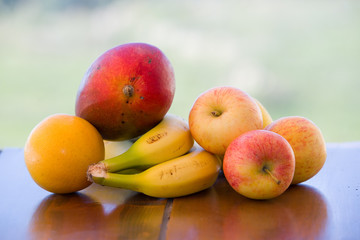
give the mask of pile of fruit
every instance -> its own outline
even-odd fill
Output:
[[[93,182],[97,184],[134,190],[153,197],[170,198],[188,195],[212,187],[221,171],[232,188],[244,196],[254,199],[268,199],[276,197],[285,192],[291,184],[297,184],[305,181],[316,175],[324,165],[326,158],[326,150],[324,138],[319,128],[312,122],[304,117],[290,116],[273,121],[269,113],[260,102],[240,89],[229,86],[215,87],[203,93],[197,98],[189,112],[189,117],[187,121],[168,112],[175,94],[175,81],[173,68],[164,54],[157,48],[151,45],[142,43],[128,43],[108,50],[95,60],[86,73],[79,87],[75,107],[76,116],[64,114],[54,114],[41,121],[31,132],[25,145],[24,156],[29,173],[37,184],[48,191],[61,194],[75,192],[86,188]],[[117,142],[131,139],[131,146],[119,155],[105,158],[106,150],[104,143],[110,141]]]

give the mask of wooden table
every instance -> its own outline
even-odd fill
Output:
[[[0,162],[2,169],[0,176],[1,187],[0,210],[0,240],[27,239],[328,239],[360,239],[360,143],[345,143],[343,144],[328,144],[328,157],[324,168],[313,178],[302,184],[290,187],[282,196],[271,200],[261,201],[251,200],[241,196],[231,189],[222,174],[212,188],[186,197],[171,199],[156,199],[132,191],[92,185],[79,193],[67,195],[52,194],[38,187],[32,180],[25,167],[22,149],[4,149],[0,154]]]

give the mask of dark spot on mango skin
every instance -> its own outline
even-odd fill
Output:
[[[145,98],[142,96],[140,96],[140,99],[143,100]]]

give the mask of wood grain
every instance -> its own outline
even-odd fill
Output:
[[[172,199],[158,199],[128,190],[100,186],[94,184],[84,190],[74,194],[62,195],[52,194],[38,187],[31,178],[26,169],[22,149],[4,149],[0,154],[0,160],[3,170],[0,176],[1,187],[0,210],[0,240],[13,239],[256,239],[359,239],[360,211],[360,176],[357,171],[360,167],[360,144],[328,144],[328,157],[324,167],[316,176],[306,182],[289,188],[284,194],[272,200],[258,201],[248,199],[236,193],[228,184],[222,174],[213,187],[201,192],[189,196]]]
[[[0,162],[9,170],[0,176],[1,183],[8,183],[2,185],[2,198],[0,204],[0,239],[116,239],[158,239],[160,235],[160,229],[167,200],[149,197],[142,194],[127,190],[100,186],[95,184],[80,192],[73,194],[62,195],[49,193],[36,185],[27,172],[24,162],[22,149],[7,149],[0,156]]]
[[[304,183],[292,186],[278,198],[262,201],[251,200],[241,196],[231,189],[222,175],[211,189],[183,198],[174,199],[172,210],[168,224],[167,239],[358,239],[360,235],[359,224],[360,226],[360,214],[359,196],[360,176],[357,172],[360,166],[360,144],[335,144],[328,147],[328,157],[324,168],[313,178]]]
[[[172,211],[168,227],[167,235],[168,239],[313,239],[320,238],[325,228],[328,217],[328,212],[325,200],[321,194],[313,187],[303,185],[293,186],[281,196],[275,199],[263,201],[250,200],[236,193],[229,185],[222,175],[213,188],[186,198],[174,199]]]

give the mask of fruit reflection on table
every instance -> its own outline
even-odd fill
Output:
[[[57,194],[51,194],[44,198],[38,206],[33,214],[29,225],[28,232],[31,239],[55,239],[59,236],[65,236],[69,239],[118,239],[124,237],[135,239],[153,238],[158,236],[165,206],[166,200],[153,198],[141,194],[126,190],[122,191],[118,189],[98,189],[98,186],[92,185],[87,190],[87,192],[63,195]]]
[[[94,229],[100,229],[104,227],[105,221],[104,210],[102,205],[96,202],[90,197],[81,193],[74,193],[65,195],[56,194],[52,194],[43,199],[32,216],[28,231],[32,239],[53,239],[60,235],[67,236],[74,238],[79,238],[83,237],[83,234]],[[93,234],[101,234],[94,231]]]
[[[220,176],[214,187],[200,193],[176,200],[174,200],[171,218],[168,225],[168,238],[176,236],[181,239],[195,236],[202,239],[311,239],[320,238],[325,230],[328,219],[328,212],[326,199],[321,193],[314,188],[303,184],[290,186],[288,190],[278,197],[270,200],[255,200],[249,199],[238,194],[230,188],[224,177]],[[211,228],[208,227],[211,221]]]
[[[167,237],[181,239],[189,238],[194,239],[198,238],[205,239],[215,238],[220,239],[236,239],[240,237],[244,239],[312,239],[321,238],[328,222],[328,209],[326,200],[322,194],[314,188],[303,184],[291,186],[285,193],[278,197],[270,200],[252,200],[238,194],[230,188],[223,175],[221,174],[214,187],[186,197],[173,199],[172,209],[169,221],[167,225]],[[29,235],[34,239],[52,238],[61,235],[73,238],[90,236],[101,238],[114,239],[123,237],[144,238],[153,238],[159,236],[167,199],[152,198],[142,194],[127,190],[101,186],[94,184],[82,192],[65,195],[51,194],[43,199],[33,214],[28,231]]]

